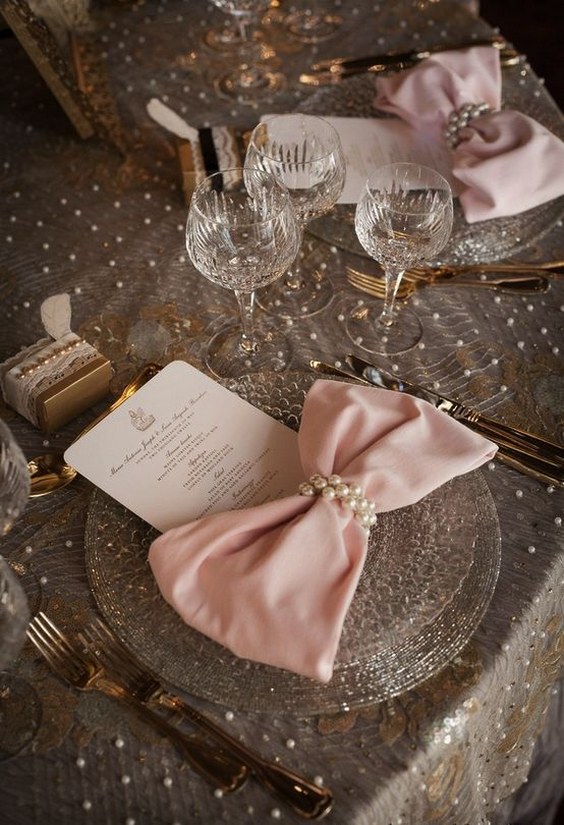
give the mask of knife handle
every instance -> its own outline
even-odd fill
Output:
[[[500,436],[495,437],[481,421],[457,419],[479,434],[496,442],[499,448],[496,457],[519,471],[532,476],[545,483],[562,487],[564,486],[564,466],[560,464],[555,464],[541,456],[533,454],[528,450],[509,441]]]
[[[552,463],[556,467],[564,471],[564,447],[539,436],[488,418],[474,410],[466,410],[463,414],[455,416],[460,420],[469,423],[474,422],[480,425],[483,430],[487,431],[492,439],[502,438],[505,442]]]
[[[502,462],[522,473],[530,476],[542,482],[552,486],[564,487],[564,481],[546,472],[543,468],[539,468],[534,462],[527,459],[522,459],[513,454],[510,449],[500,448],[497,455]]]

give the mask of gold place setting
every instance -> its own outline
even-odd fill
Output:
[[[324,820],[339,825],[525,825],[533,793],[555,811],[560,793],[554,732],[562,729],[562,499],[564,484],[562,324],[564,301],[564,131],[561,112],[519,47],[480,16],[479,3],[457,0],[364,3],[269,0],[68,0],[61,4],[3,0],[0,60],[9,107],[0,121],[3,199],[0,274],[0,807],[6,824],[147,825]]]

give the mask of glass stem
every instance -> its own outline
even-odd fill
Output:
[[[390,326],[394,323],[396,312],[396,296],[403,275],[405,270],[395,270],[385,269],[385,292],[384,307],[379,319],[380,323],[386,326]]]
[[[291,292],[295,292],[299,290],[303,287],[302,270],[300,259],[301,246],[303,242],[304,227],[300,225],[300,249],[290,269],[286,273],[284,277],[284,287]]]
[[[239,36],[243,47],[248,45],[248,29],[250,21],[242,17],[237,17],[236,22],[239,32]]]
[[[234,291],[239,307],[242,331],[239,346],[242,354],[246,357],[254,355],[259,350],[259,345],[255,335],[254,326],[255,291],[243,292],[236,289]]]

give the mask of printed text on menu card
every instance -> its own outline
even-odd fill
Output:
[[[136,393],[66,451],[65,459],[83,475],[122,504],[161,531],[216,512],[245,508],[295,493],[303,477],[297,447],[297,434],[184,362],[177,361],[170,364]]]

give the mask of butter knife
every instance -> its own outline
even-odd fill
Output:
[[[500,50],[508,48],[508,44],[504,37],[495,36],[464,41],[451,45],[442,43],[420,49],[414,49],[403,52],[390,52],[382,54],[370,55],[355,58],[339,57],[320,60],[311,65],[312,71],[327,71],[356,68],[366,68],[373,65],[392,66],[399,62],[416,63],[436,53],[453,50],[459,50],[476,46],[492,46]]]
[[[489,437],[493,440],[501,439],[509,445],[523,448],[551,462],[564,473],[564,446],[522,429],[503,424],[487,417],[475,410],[427,388],[397,377],[350,353],[345,360],[355,374],[360,375],[372,384],[381,387],[411,394],[428,401],[454,418],[468,424],[476,424],[489,433]]]
[[[554,463],[554,459],[547,459],[542,455],[537,455],[528,448],[513,443],[491,433],[478,423],[466,420],[460,419],[462,423],[478,432],[496,443],[499,449],[496,457],[520,472],[531,476],[544,483],[560,486],[564,485],[564,474],[562,468],[562,461]],[[312,358],[308,365],[321,375],[336,376],[369,386],[399,391],[408,392],[405,383],[371,365],[366,365],[377,371],[381,378],[384,374],[390,382],[386,384],[376,381],[373,374],[370,379],[366,377],[364,368],[361,372],[356,371],[351,372]],[[430,393],[426,396],[427,391],[411,383],[409,393],[422,398],[437,406]],[[420,389],[422,393],[410,391],[414,387]],[[438,407],[448,413],[444,408]]]

